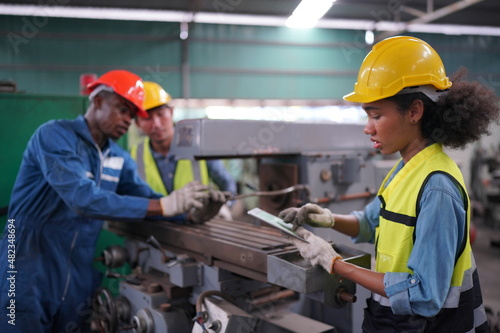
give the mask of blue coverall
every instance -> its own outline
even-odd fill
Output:
[[[95,245],[104,219],[140,220],[145,217],[150,198],[158,198],[162,196],[154,191],[138,176],[135,163],[126,151],[110,139],[102,151],[94,142],[84,117],[80,116],[74,120],[51,121],[41,126],[32,136],[24,153],[22,163],[12,193],[6,228],[0,244],[0,332],[79,332],[82,325],[88,325],[91,311],[91,298],[93,292],[100,282],[98,274],[92,267]]]

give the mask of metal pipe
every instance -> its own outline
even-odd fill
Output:
[[[271,294],[254,299],[249,303],[253,306],[258,306],[271,302],[273,302],[288,298],[295,296],[295,291],[291,290],[282,290],[284,291],[280,291],[272,293]]]
[[[352,294],[348,292],[344,289],[342,287],[337,293],[337,297],[340,301],[354,303],[357,301],[357,296]]]
[[[249,193],[241,194],[234,196],[231,197],[227,200],[237,200],[242,199],[247,197],[258,196],[271,196],[282,195],[296,191],[302,191],[302,190],[306,192],[309,198],[310,192],[308,185],[301,184],[297,184],[280,190],[268,191],[260,191]]]
[[[205,298],[211,296],[217,296],[229,302],[234,304],[234,300],[229,296],[226,294],[216,290],[208,290],[203,292],[202,292],[198,297],[196,301],[196,312],[199,313],[202,311],[202,305]]]
[[[311,201],[311,202],[316,203],[327,203],[340,201],[353,200],[358,199],[371,198],[374,194],[374,193],[370,191],[366,191],[366,192],[357,193],[353,194],[342,195],[333,197],[325,197],[316,199]]]

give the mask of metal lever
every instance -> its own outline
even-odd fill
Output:
[[[161,245],[156,238],[152,235],[151,235],[147,238],[146,242],[162,253],[163,261],[163,263],[165,263],[173,259],[174,258],[170,258],[166,253],[165,249],[163,249]]]
[[[337,291],[336,295],[338,300],[342,302],[344,302],[355,303],[357,300],[357,296],[348,292],[348,291],[343,288],[339,288]]]

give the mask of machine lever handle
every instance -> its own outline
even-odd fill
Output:
[[[357,300],[357,296],[348,292],[344,289],[342,289],[338,291],[337,295],[338,299],[344,302],[355,303]]]
[[[157,239],[152,235],[151,235],[147,238],[146,242],[162,253],[163,258],[163,262],[165,263],[173,259],[166,254],[166,252],[162,247]]]

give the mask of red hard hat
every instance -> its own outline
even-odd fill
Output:
[[[133,103],[138,109],[137,115],[147,119],[148,115],[143,106],[145,94],[143,82],[139,76],[126,70],[113,70],[104,74],[96,80],[88,84],[87,88],[92,91],[101,84],[112,88],[115,93]]]

